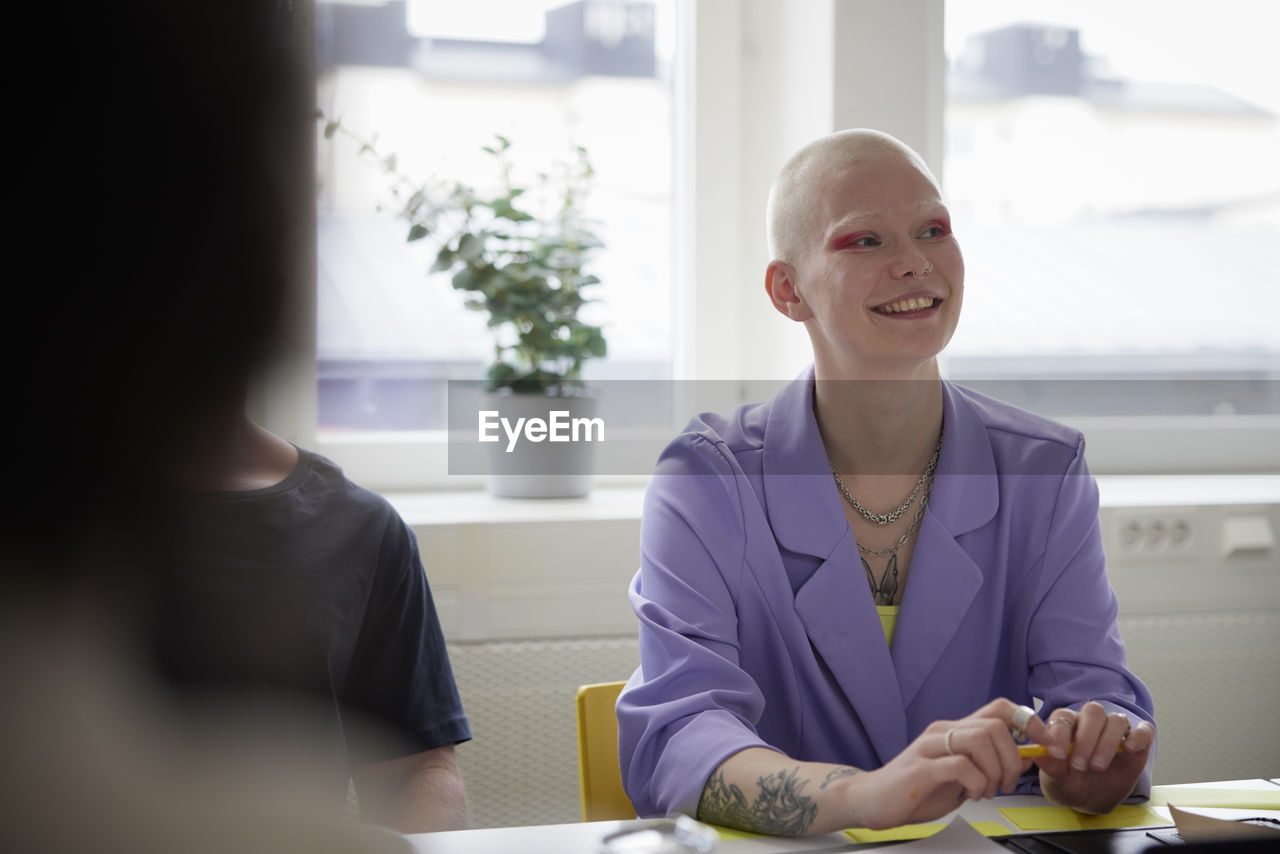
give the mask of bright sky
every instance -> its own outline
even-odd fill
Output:
[[[967,35],[1011,23],[1032,21],[1073,26],[1081,30],[1081,46],[1086,54],[1104,57],[1113,71],[1123,77],[1155,82],[1197,82],[1212,85],[1280,114],[1280,53],[1275,42],[1280,31],[1280,2],[1270,0],[1144,0],[946,0],[946,48],[949,56],[957,55]]]

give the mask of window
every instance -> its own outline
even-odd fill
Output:
[[[806,335],[768,308],[759,283],[766,262],[762,222],[769,181],[788,154],[815,136],[840,127],[877,126],[914,144],[941,173],[968,264],[966,312],[943,366],[948,375],[1084,429],[1095,472],[1243,472],[1280,469],[1280,346],[1269,327],[1278,310],[1278,57],[1265,42],[1280,13],[1268,4],[1221,0],[1208,20],[1190,2],[1049,2],[1045,0],[842,0],[833,4],[743,4],[733,0],[659,0],[622,6],[652,10],[652,74],[556,73],[546,51],[551,16],[580,2],[516,2],[536,15],[458,16],[484,4],[451,4],[448,18],[429,16],[437,2],[321,3],[318,8],[318,105],[398,154],[403,171],[481,179],[487,165],[479,148],[500,131],[535,160],[557,154],[569,140],[587,145],[598,167],[597,214],[610,222],[603,297],[611,358],[594,366],[596,378],[727,379],[755,398],[754,380],[785,380],[810,359]],[[318,143],[320,238],[318,382],[322,417],[317,447],[375,489],[471,486],[479,481],[448,477],[443,435],[434,433],[449,377],[478,377],[490,350],[480,316],[464,313],[450,283],[425,277],[431,258],[404,243],[404,225],[376,207],[382,190],[374,163],[322,140]]]
[[[321,2],[317,6],[318,104],[324,113],[396,160],[397,171],[420,181],[435,176],[488,188],[499,180],[491,158],[481,150],[499,133],[511,140],[510,158],[515,174],[532,175],[572,156],[574,145],[586,147],[597,175],[587,207],[606,245],[589,271],[602,278],[589,321],[604,325],[610,355],[585,366],[587,378],[667,378],[671,363],[672,14],[670,0],[538,0]],[[483,314],[467,311],[448,274],[427,274],[436,253],[428,241],[406,243],[408,224],[397,218],[385,174],[354,138],[340,134],[318,141],[317,409],[320,441],[350,441],[444,429],[448,379],[481,379],[493,352]]]
[[[1280,63],[1268,41],[1280,25],[1280,7],[1238,0],[1215,3],[1209,16],[1191,2],[1003,2],[948,0],[945,35],[948,58],[944,181],[967,262],[966,311],[945,359],[948,375],[1008,400],[1061,417],[1168,416],[1207,419],[1280,414],[1280,341],[1274,322],[1280,310],[1280,161]]]

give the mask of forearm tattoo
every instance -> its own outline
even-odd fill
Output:
[[[769,834],[794,836],[806,833],[813,824],[818,808],[812,799],[801,794],[808,780],[797,780],[799,768],[758,778],[759,793],[750,805],[739,786],[728,783],[720,771],[713,772],[703,792],[698,811],[698,818],[709,823]],[[829,775],[824,785],[833,778]]]
[[[839,766],[828,773],[826,777],[819,787],[821,789],[826,789],[828,785],[837,780],[851,776],[858,773],[859,769],[847,766]]]

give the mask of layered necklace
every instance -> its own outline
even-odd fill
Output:
[[[864,568],[871,591],[877,605],[893,605],[898,590],[899,576],[897,552],[909,539],[919,526],[929,499],[933,478],[938,462],[942,445],[942,430],[928,464],[906,499],[895,509],[887,513],[877,514],[866,509],[850,492],[839,476],[833,464],[828,463],[834,479],[841,492],[855,510],[866,520],[882,527],[892,524],[904,515],[912,505],[916,504],[916,509],[905,531],[891,547],[876,549],[858,543],[860,561]],[[877,582],[866,556],[881,557],[888,555],[888,560],[885,569]]]

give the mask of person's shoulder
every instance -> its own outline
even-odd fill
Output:
[[[344,514],[363,514],[381,519],[398,518],[398,514],[388,500],[379,494],[352,481],[345,473],[339,464],[320,454],[299,446],[299,466],[306,468],[299,492],[303,499],[341,508]]]
[[[309,466],[306,479],[299,491],[299,501],[303,504],[307,515],[325,525],[338,536],[360,543],[377,542],[385,560],[380,560],[379,565],[400,567],[414,563],[408,557],[416,553],[416,538],[411,528],[388,499],[350,479],[336,462],[318,453],[299,447],[300,463]]]
[[[1005,433],[1036,441],[1054,443],[1073,448],[1079,444],[1082,436],[1080,431],[1047,417],[960,385],[948,383],[956,395],[976,413],[988,431]]]
[[[998,469],[1009,471],[1011,466],[1025,473],[1047,473],[1060,470],[1083,453],[1084,439],[1080,431],[1052,419],[963,386],[948,383],[958,407],[967,407],[979,420],[996,456]]]
[[[742,454],[759,451],[763,445],[765,425],[772,400],[741,405],[728,412],[707,411],[695,415],[667,446],[660,458],[657,473],[675,473],[714,470],[726,474],[741,474],[742,469],[738,459]]]

